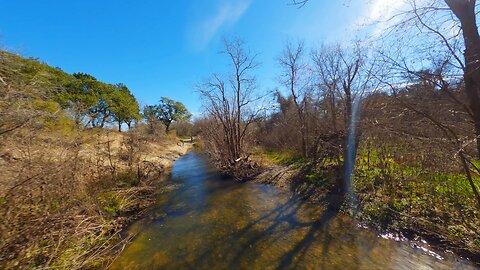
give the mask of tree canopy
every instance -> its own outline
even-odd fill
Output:
[[[164,97],[162,97],[158,104],[146,106],[144,109],[144,115],[147,121],[159,121],[163,123],[166,128],[166,132],[170,131],[170,127],[173,122],[178,122],[188,120],[190,119],[191,115],[183,103]]]
[[[82,73],[76,73],[73,75],[75,79],[66,85],[65,90],[58,94],[58,99],[63,108],[70,110],[74,117],[77,124],[83,123],[87,126],[96,127],[103,127],[108,123],[117,122],[120,131],[122,123],[126,123],[129,127],[133,121],[140,119],[140,112],[138,102],[128,88],[123,84],[112,85],[99,81],[94,77],[90,75]]]
[[[111,102],[110,109],[109,109],[111,113],[113,118],[118,125],[119,131],[121,131],[121,126],[123,122],[130,128],[132,122],[140,120],[141,116],[139,106],[137,101],[133,95],[128,88],[128,87],[121,83],[113,86],[114,90],[110,98]]]

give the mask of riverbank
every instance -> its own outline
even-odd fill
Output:
[[[474,243],[475,239],[462,238],[448,233],[451,227],[441,222],[435,223],[437,219],[427,220],[421,216],[408,215],[392,208],[387,201],[382,201],[382,197],[367,190],[358,187],[363,179],[357,179],[354,184],[356,191],[358,206],[357,212],[355,216],[361,224],[377,231],[380,236],[400,240],[410,240],[412,246],[426,250],[430,249],[440,254],[452,252],[459,256],[466,258],[480,266],[480,248]],[[279,159],[265,154],[257,155],[256,160],[260,165],[260,172],[252,181],[270,185],[293,192],[302,199],[311,203],[324,205],[327,209],[341,212],[351,215],[351,209],[333,192],[335,180],[342,173],[340,167],[331,166],[328,170],[319,171],[313,168],[311,164],[293,159]],[[475,230],[475,228],[466,228],[465,230]],[[460,227],[461,222],[457,222]]]
[[[2,189],[0,191],[0,208],[3,219],[0,223],[1,234],[0,253],[0,269],[23,268],[37,268],[88,269],[105,268],[131,239],[123,239],[120,234],[125,226],[142,216],[156,201],[157,194],[172,188],[166,180],[174,160],[190,151],[192,144],[182,143],[171,135],[153,136],[137,130],[121,133],[109,130],[93,130],[75,131],[67,133],[55,131],[31,133],[27,132],[20,132],[2,142],[0,164]]]

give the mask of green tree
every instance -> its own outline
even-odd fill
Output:
[[[144,107],[144,115],[151,127],[155,121],[159,121],[163,123],[166,128],[166,132],[168,132],[172,123],[186,120],[190,119],[191,115],[186,108],[183,103],[169,99],[163,96],[157,105],[152,105]]]
[[[108,123],[113,121],[120,122],[119,127],[124,122],[130,125],[133,120],[140,118],[138,104],[134,97],[130,92],[127,87],[122,84],[115,85],[107,84],[97,80],[96,78],[90,75],[82,73],[73,74],[75,79],[67,84],[66,90],[58,94],[59,101],[63,108],[68,109],[73,114],[75,121],[78,125],[86,122],[85,126],[98,127],[103,127]]]
[[[132,122],[137,121],[141,119],[140,111],[138,103],[136,99],[130,91],[125,85],[121,83],[113,86],[114,90],[110,98],[109,110],[114,120],[118,125],[118,129],[121,133],[121,127],[124,122],[130,129]]]
[[[96,78],[90,75],[82,73],[75,73],[73,75],[75,79],[67,84],[65,91],[59,93],[57,98],[62,107],[69,110],[73,114],[76,124],[80,125],[85,119],[89,119],[86,125],[90,124],[91,117],[88,117],[99,101],[100,92],[100,82],[97,81]]]
[[[100,82],[98,82],[92,92],[93,98],[95,101],[94,105],[89,108],[89,113],[90,123],[92,127],[99,127],[103,128],[107,122],[108,123],[112,116],[111,108],[112,100],[111,100],[113,96],[115,91],[114,86]]]
[[[149,130],[150,133],[154,133],[157,122],[159,122],[156,117],[156,106],[154,105],[148,105],[143,108],[143,115],[148,124]]]

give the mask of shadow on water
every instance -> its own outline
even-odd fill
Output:
[[[305,202],[297,197],[292,196],[289,200],[249,223],[241,229],[230,234],[225,238],[220,239],[221,243],[217,243],[213,242],[209,243],[210,248],[197,257],[194,265],[198,265],[207,260],[210,255],[215,252],[216,248],[229,242],[239,246],[237,251],[230,261],[225,261],[229,269],[234,269],[243,263],[241,262],[246,259],[251,260],[256,260],[254,256],[245,256],[249,248],[253,246],[276,233],[275,237],[268,240],[274,244],[278,239],[291,231],[295,231],[301,228],[305,228],[309,230],[291,249],[278,258],[279,262],[278,269],[297,268],[294,262],[294,258],[298,256],[297,260],[301,260],[318,235],[327,229],[329,221],[337,215],[342,204],[337,200],[332,200],[323,214],[318,220],[307,222],[302,222],[296,219],[297,212],[301,209]],[[273,220],[274,222],[260,232],[255,230],[256,225]],[[288,224],[288,227],[281,230],[277,229],[284,224]],[[239,244],[237,240],[243,238],[247,239]],[[262,256],[261,251],[253,255]],[[325,246],[328,246],[328,237],[326,239]]]
[[[177,161],[172,171],[172,180],[181,186],[175,190],[159,197],[158,207],[150,216],[151,222],[144,222],[135,228],[140,232],[136,238],[113,264],[111,269],[451,269],[457,266],[454,260],[441,261],[414,250],[407,245],[379,238],[376,234],[360,228],[348,217],[339,213],[344,198],[330,193],[327,206],[310,205],[291,193],[282,192],[270,186],[251,183],[240,183],[220,178],[202,157],[196,154],[190,154]]]
[[[337,194],[330,194],[332,198],[328,200],[328,204],[320,219],[304,225],[309,227],[308,231],[303,238],[303,239],[296,244],[294,246],[289,252],[283,255],[280,261],[280,268],[283,269],[288,267],[292,265],[294,259],[297,255],[301,259],[303,258],[311,245],[317,239],[318,233],[321,233],[325,231],[330,221],[338,214],[343,203],[344,198],[343,196],[339,199]],[[324,242],[324,247],[327,251],[329,247],[329,242],[327,237]]]

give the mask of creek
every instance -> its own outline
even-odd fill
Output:
[[[423,245],[407,241],[397,241],[360,226],[350,217],[324,207],[307,203],[290,192],[281,191],[274,187],[252,182],[241,183],[220,176],[202,155],[193,152],[184,156],[174,163],[170,180],[178,187],[159,196],[157,205],[148,216],[132,225],[127,233],[137,235],[113,263],[110,269],[477,269],[474,265],[449,253],[440,254],[430,251],[427,244]]]

